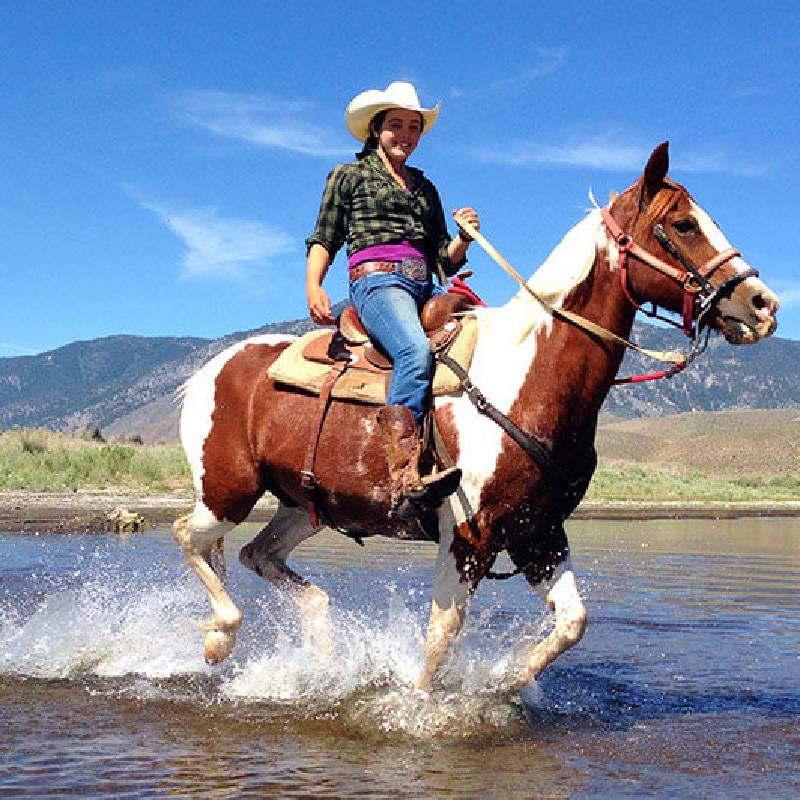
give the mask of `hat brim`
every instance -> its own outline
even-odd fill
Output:
[[[423,119],[423,135],[431,129],[438,119],[441,103],[437,103],[433,108],[423,108],[407,106],[400,103],[382,100],[377,102],[361,105],[353,110],[351,102],[345,113],[345,122],[350,133],[360,142],[365,142],[369,134],[369,124],[373,117],[382,111],[392,109],[400,109],[420,112]]]

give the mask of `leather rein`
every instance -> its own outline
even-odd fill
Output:
[[[611,341],[655,359],[671,363],[671,367],[654,373],[615,379],[614,384],[626,384],[671,377],[681,371],[703,351],[707,345],[709,329],[703,342],[700,336],[702,322],[720,301],[729,297],[738,285],[749,277],[758,277],[758,270],[749,268],[730,277],[715,289],[708,279],[721,266],[741,254],[733,248],[724,249],[698,268],[674,243],[660,223],[654,224],[653,233],[664,249],[681,264],[682,268],[673,266],[647,251],[633,241],[632,237],[624,232],[611,213],[610,205],[601,209],[602,219],[607,233],[616,243],[619,253],[619,269],[622,288],[626,297],[636,310],[682,329],[685,334],[693,340],[689,354],[672,351],[657,351],[644,348],[577,314],[552,305],[534,291],[519,273],[474,226],[464,219],[457,219],[457,223],[472,238],[534,299],[553,315],[605,340]],[[676,323],[671,319],[658,314],[654,302],[651,312],[634,299],[630,286],[628,266],[628,258],[634,258],[680,284],[683,290],[682,323]]]

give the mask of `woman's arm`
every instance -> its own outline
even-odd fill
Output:
[[[459,228],[458,232],[448,245],[447,252],[449,258],[452,263],[457,264],[462,263],[465,259],[467,250],[472,240]],[[480,227],[478,215],[474,209],[467,207],[452,212],[457,225],[460,217],[477,229]]]
[[[330,265],[331,259],[330,255],[325,247],[319,244],[312,244],[308,252],[306,273],[306,292],[308,308],[313,321],[320,325],[334,325],[335,321],[332,316],[330,299],[327,293],[322,287],[322,283]]]

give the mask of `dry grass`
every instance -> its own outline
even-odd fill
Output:
[[[123,442],[96,442],[39,429],[14,429],[0,434],[0,490],[59,491],[66,489],[107,488],[115,487],[142,488],[153,491],[168,491],[189,487],[189,471],[181,447],[176,445],[141,446]]]
[[[626,420],[601,418],[597,440],[600,465],[588,493],[589,499],[647,501],[670,500],[800,500],[800,408],[775,410],[682,414],[664,418]],[[184,490],[190,487],[189,471],[182,450],[178,444],[138,446],[127,442],[100,443],[43,430],[16,429],[0,434],[0,490],[57,491],[65,489],[124,488],[154,491]]]

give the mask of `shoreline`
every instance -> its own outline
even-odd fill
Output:
[[[106,515],[118,506],[142,515],[149,527],[169,526],[175,518],[191,510],[192,498],[190,493],[159,494],[116,490],[81,490],[73,492],[0,492],[0,531],[22,533],[59,532],[70,533],[111,531]],[[591,500],[582,502],[569,519],[582,520],[731,519],[745,517],[800,517],[800,501],[604,501]],[[258,502],[249,518],[251,522],[268,522],[275,511],[278,502],[269,495]]]

